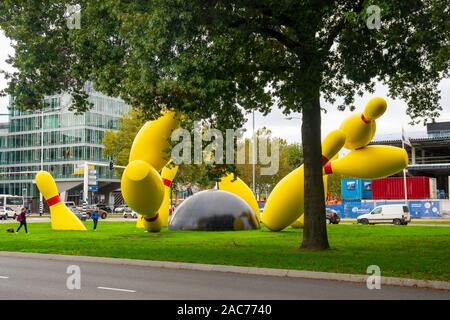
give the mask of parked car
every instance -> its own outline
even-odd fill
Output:
[[[115,207],[113,211],[115,212],[113,213],[123,213],[124,211],[124,210],[128,208],[126,205],[122,205]]]
[[[98,213],[101,219],[106,219],[108,214],[105,210],[99,209],[94,206],[92,208],[92,206],[86,209],[86,213],[89,220],[91,217],[91,215],[92,211],[96,210]]]
[[[138,215],[136,212],[128,208],[129,209],[125,209],[123,213],[123,218],[131,218],[136,219]]]
[[[95,204],[96,208],[104,211],[108,213],[112,213],[113,210],[110,208],[112,207],[105,204]]]
[[[411,220],[409,209],[407,205],[396,204],[394,205],[383,205],[375,207],[370,213],[361,215],[357,217],[357,223],[364,224],[392,223],[396,225],[407,225]]]
[[[327,208],[326,211],[326,223],[329,224],[339,224],[339,223],[341,219],[337,211],[332,209]]]
[[[69,207],[69,208],[77,217],[79,219],[82,221],[86,221],[88,216],[87,215],[86,213],[81,212],[75,207]]]
[[[4,208],[6,209],[0,208],[0,219],[6,220],[9,218],[16,219],[17,215],[17,212],[13,209],[9,207]]]
[[[0,208],[0,220],[7,220],[7,215],[5,211],[6,210],[1,210]]]

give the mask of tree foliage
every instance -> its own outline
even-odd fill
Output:
[[[434,117],[439,109],[437,83],[449,71],[449,8],[447,0],[409,1],[301,1],[297,0],[231,1],[182,1],[178,0],[132,1],[92,0],[69,1],[24,1],[4,0],[0,5],[0,25],[14,42],[15,56],[8,60],[19,70],[9,75],[10,84],[6,92],[15,96],[18,104],[25,108],[38,108],[43,94],[52,94],[62,90],[69,91],[76,99],[74,106],[83,111],[83,87],[86,80],[93,80],[97,89],[113,96],[120,96],[132,105],[159,109],[161,104],[176,106],[199,118],[208,118],[213,115],[222,120],[242,120],[237,105],[249,110],[256,109],[268,112],[276,101],[286,112],[300,110],[309,89],[315,90],[314,85],[319,85],[322,95],[329,101],[334,101],[337,96],[345,97],[342,108],[351,107],[355,94],[372,89],[375,79],[389,84],[392,97],[399,97],[409,102],[409,114],[414,117]],[[81,29],[68,29],[66,5],[80,4],[81,10]],[[369,15],[366,10],[373,3],[381,8],[381,30],[370,30],[366,24]],[[310,79],[320,83],[307,83]]]
[[[278,182],[291,172],[300,166],[303,162],[303,157],[301,145],[296,144],[288,144],[287,141],[278,137],[273,137],[272,132],[266,128],[261,128],[256,131],[257,142],[265,139],[269,142],[267,146],[270,151],[271,146],[277,145],[279,147],[278,168],[276,174],[270,175],[261,175],[261,168],[269,166],[267,165],[263,165],[259,162],[255,164],[255,184],[257,195],[263,200],[265,200],[266,196],[271,192]],[[252,148],[251,140],[245,138],[246,158],[245,164],[237,164],[237,171],[238,175],[248,186],[252,187],[253,181]],[[258,151],[260,147],[266,147],[260,144],[256,146]]]

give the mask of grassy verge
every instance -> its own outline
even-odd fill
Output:
[[[122,222],[108,223],[100,221],[99,230],[83,232],[51,231],[49,223],[29,224],[30,233],[9,234],[5,230],[14,224],[0,224],[0,250],[45,253],[110,257],[234,265],[364,274],[369,265],[379,265],[384,276],[392,276],[450,281],[450,228],[422,227],[411,228],[399,226],[332,225],[328,227],[329,237],[332,249],[322,252],[303,252],[298,249],[302,231],[289,228],[282,232],[275,233],[265,230],[234,232],[172,232],[165,230],[159,233],[148,233],[135,229],[133,222]],[[91,223],[87,221],[86,226],[91,227]]]
[[[450,225],[450,221],[447,220],[443,221],[438,220],[434,221],[431,220],[427,221],[414,220],[410,222],[412,223],[410,224],[417,224],[424,225],[431,224],[440,225],[438,224],[446,225]]]

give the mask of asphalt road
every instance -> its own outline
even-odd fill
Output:
[[[381,290],[368,290],[365,285],[345,282],[261,276],[205,271],[180,270],[146,267],[115,265],[102,263],[46,260],[26,257],[15,258],[0,256],[0,299],[121,299],[165,299],[178,300],[201,299],[239,300],[266,299],[287,300],[306,299],[450,299],[450,291],[382,286]],[[68,290],[67,285],[68,278],[73,274],[67,274],[67,268],[71,265],[79,265],[81,277],[80,276],[81,289]]]

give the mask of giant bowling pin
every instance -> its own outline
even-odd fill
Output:
[[[169,141],[172,132],[179,126],[175,112],[171,111],[167,111],[159,118],[153,121],[147,121],[139,131],[134,140],[130,151],[129,162],[136,160],[142,160],[148,163],[156,169],[159,173],[168,162],[170,155],[167,150],[170,148]]]
[[[399,172],[408,166],[408,156],[406,150],[397,147],[377,145],[375,146],[367,146],[367,147],[352,151],[340,159],[328,162],[324,167],[324,173],[327,174],[337,173],[349,177],[354,177],[366,179],[375,179],[390,176]]]
[[[262,217],[262,221],[271,231],[279,231],[287,227],[300,217],[303,212],[304,206],[304,166],[302,165],[293,171],[281,180],[274,188],[267,201]],[[345,143],[346,135],[340,130],[334,130],[326,137],[322,144],[322,163],[325,164],[338,153]]]
[[[86,229],[85,225],[79,220],[71,210],[67,208],[63,201],[60,199],[58,190],[55,182],[51,174],[45,171],[39,171],[36,176],[36,184],[40,192],[46,200],[50,210],[52,230],[72,230],[85,231]]]
[[[164,194],[164,188],[163,181],[158,172],[167,164],[169,156],[167,151],[169,148],[169,139],[172,132],[179,125],[174,111],[166,111],[161,117],[156,120],[147,122],[139,131],[134,140],[130,152],[129,163],[123,174],[121,183],[124,199],[128,206],[139,214],[138,219],[137,226],[142,225],[146,230],[154,232],[159,232],[163,224],[158,211],[163,202]]]
[[[164,190],[161,178],[158,172],[148,163],[142,160],[134,160],[128,164],[123,173],[121,181],[121,186],[122,194],[128,206],[133,210],[146,217],[153,217],[161,205],[163,198]]]
[[[134,160],[126,167],[121,180],[121,190],[126,203],[130,208],[138,213],[138,217],[137,228],[141,227],[148,231],[157,232],[161,230],[161,221],[159,221],[159,215],[156,211],[160,208],[164,195],[164,189],[160,175],[153,167],[146,162],[141,160]]]
[[[291,223],[291,227],[296,228],[303,228],[304,226],[304,214],[302,214],[292,225]],[[326,175],[324,175],[323,179],[324,189],[324,193],[325,199],[326,199],[328,192],[328,176]],[[335,160],[339,158],[339,154],[337,152],[336,155],[330,160]],[[323,159],[324,162],[327,159]]]
[[[169,218],[170,204],[170,196],[171,186],[172,182],[175,177],[178,170],[178,166],[173,164],[170,162],[162,169],[161,176],[164,187],[164,193],[163,200],[159,209],[158,210],[158,215],[151,218],[146,218],[142,215],[138,215],[136,226],[137,228],[146,229],[152,229],[149,231],[159,231],[156,229],[163,227],[167,227]],[[161,221],[159,226],[157,221],[158,217]]]
[[[260,219],[259,205],[252,191],[245,182],[238,177],[234,180],[234,174],[228,174],[221,178],[218,184],[218,188],[221,190],[227,191],[234,194],[239,197],[247,203],[253,210],[258,218],[258,223]]]
[[[161,221],[162,227],[167,227],[169,219],[170,211],[170,199],[171,185],[176,175],[178,170],[178,166],[173,164],[170,161],[162,170],[161,175],[164,186],[164,197],[161,206],[158,211]]]
[[[340,128],[346,135],[346,141],[344,147],[351,150],[358,149],[367,146],[374,136],[376,129],[376,124],[375,120],[383,115],[387,108],[387,103],[383,98],[375,97],[370,100],[361,114],[354,114],[349,117],[341,124]]]
[[[161,221],[159,218],[159,214],[157,214],[152,217],[148,218],[145,217],[141,215],[138,215],[137,219],[136,228],[141,229],[152,232],[158,232],[161,230],[162,226]]]
[[[291,225],[291,227],[296,228],[303,228],[304,226],[304,213],[302,213],[300,217],[295,221]],[[324,195],[326,200],[327,193],[328,191],[328,177],[329,176],[325,175],[323,177],[324,191]]]

